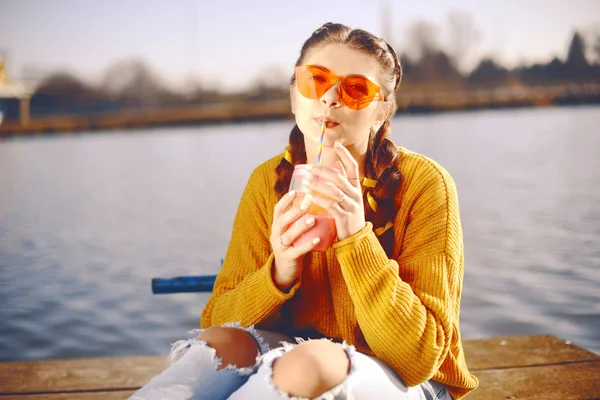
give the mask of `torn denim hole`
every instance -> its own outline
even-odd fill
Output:
[[[204,330],[196,329],[189,332],[189,338],[172,343],[172,347],[167,360],[167,368],[134,393],[130,399],[143,400],[225,400],[248,381],[249,377],[253,375],[260,365],[260,351],[268,351],[268,346],[252,327],[244,328],[237,324],[231,323],[224,326],[242,329],[250,333],[257,343],[257,355],[255,365],[244,368],[238,368],[234,365],[229,365],[221,370],[222,361],[215,350],[204,341],[197,338]]]
[[[310,400],[306,398],[293,396],[281,390],[274,384],[273,377],[273,366],[275,361],[280,357],[295,347],[295,344],[281,341],[282,347],[272,350],[263,356],[260,368],[240,390],[232,395],[231,399],[243,399],[246,394],[251,393],[262,393],[267,387],[268,394],[264,394],[264,399],[305,400]],[[350,367],[347,375],[343,382],[319,396],[314,400],[350,400],[354,398],[351,392],[351,384],[356,374],[355,356],[356,352],[355,347],[344,342],[336,344],[341,345],[350,362]],[[294,338],[298,344],[306,340],[299,338]],[[331,340],[327,338],[321,339],[308,339],[311,340]]]
[[[257,332],[256,328],[252,325],[245,327],[241,326],[241,322],[228,322],[224,324],[223,323],[222,327],[227,327],[236,328],[244,330],[248,333],[254,338],[257,343],[259,350],[260,354],[262,355],[270,351],[270,347],[267,341],[265,341],[263,337]]]
[[[340,345],[345,352],[349,360],[349,370],[345,379],[338,385],[317,397],[315,400],[353,400],[354,398],[352,391],[352,382],[355,378],[357,372],[356,359],[356,350],[354,346],[347,344],[344,340]]]
[[[199,335],[206,329],[195,329],[188,332],[188,335],[194,335],[192,337],[172,343],[170,353],[167,359],[167,367],[173,364],[177,361],[194,346],[199,346],[207,349],[211,357],[211,365],[214,365],[217,371],[222,364],[222,359],[216,355],[216,350],[210,347],[205,341],[198,339]],[[245,331],[251,335],[257,343],[258,353],[256,357],[254,366],[238,368],[237,366],[230,364],[222,369],[236,372],[243,376],[247,376],[253,374],[260,367],[261,357],[270,350],[269,344],[264,340],[256,330],[253,325],[246,327],[241,326],[240,322],[228,322],[220,326],[222,327],[237,328]]]

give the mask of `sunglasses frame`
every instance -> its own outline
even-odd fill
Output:
[[[334,86],[339,82],[341,82],[338,89],[340,93],[340,101],[347,107],[354,110],[360,110],[367,107],[379,97],[380,101],[385,101],[380,87],[374,83],[369,79],[362,75],[354,74],[343,76],[339,76],[324,66],[313,64],[306,65],[299,65],[294,68],[294,76],[299,93],[307,98],[313,99],[317,99],[321,97]],[[315,97],[308,96],[303,93],[298,86],[298,78],[299,70],[307,70],[301,72],[310,74],[310,67],[317,68],[328,74],[329,77],[333,78],[333,83],[320,96],[315,92]],[[365,80],[368,86],[372,86],[378,90],[372,97],[367,97],[362,100],[357,99],[351,96],[344,88],[344,82],[347,78],[357,77]]]

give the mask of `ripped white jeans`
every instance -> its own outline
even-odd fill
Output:
[[[221,370],[217,370],[221,363],[214,350],[203,341],[192,338],[174,343],[168,361],[168,367],[131,396],[129,400],[156,400],[160,399],[179,400],[219,400],[223,399],[244,400],[306,400],[302,398],[290,396],[277,388],[272,381],[273,362],[295,346],[291,338],[278,332],[256,330],[252,327],[245,328],[233,323],[223,326],[240,328],[252,335],[258,344],[259,352],[254,366],[246,368],[238,368],[230,364]],[[388,366],[379,360],[356,351],[354,347],[345,343],[340,343],[350,361],[350,370],[347,377],[342,383],[317,397],[318,400],[385,400],[389,399],[420,400],[452,400],[445,386],[438,382],[431,380],[415,387],[406,387],[398,375]],[[203,330],[194,330],[189,333],[197,337]]]

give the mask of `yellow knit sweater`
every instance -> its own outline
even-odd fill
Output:
[[[463,242],[456,188],[452,178],[444,168],[429,158],[399,147],[402,182],[395,196],[398,213],[393,219],[395,242],[392,259],[388,258],[378,239],[370,222],[357,234],[336,243],[325,253],[309,253],[304,259],[302,276],[288,293],[281,292],[272,281],[273,255],[269,240],[274,208],[277,199],[274,187],[277,178],[275,170],[283,155],[279,155],[258,166],[252,173],[241,199],[234,223],[230,244],[211,296],[202,314],[201,324],[203,328],[221,325],[226,322],[240,321],[243,326],[255,325],[261,329],[315,330],[328,337],[344,340],[356,346],[357,350],[377,357],[394,369],[408,386],[414,386],[432,378],[446,385],[454,398],[459,399],[478,386],[478,379],[469,373],[464,357],[459,328],[459,313],[463,274]]]

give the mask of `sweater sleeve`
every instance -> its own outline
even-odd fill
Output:
[[[264,173],[257,168],[251,175],[242,196],[234,221],[232,235],[222,267],[216,279],[212,294],[202,312],[201,327],[219,326],[227,322],[240,322],[242,326],[257,325],[276,315],[282,304],[293,296],[299,285],[298,281],[287,294],[279,290],[273,282],[271,272],[274,259],[269,239],[270,229],[267,221],[268,193],[273,190],[269,187]]]
[[[399,223],[405,226],[399,258],[389,259],[377,238],[370,223],[359,233],[336,244],[336,255],[341,266],[342,273],[354,305],[358,323],[369,346],[376,356],[396,370],[408,386],[414,386],[432,378],[443,362],[451,346],[453,332],[459,316],[459,305],[463,271],[462,267],[463,249],[462,235],[455,184],[449,174],[440,167],[428,164],[426,171],[419,179],[420,184],[416,190],[410,191],[404,196],[410,199],[401,204],[410,210],[406,216],[397,216],[394,222],[395,230],[400,235]]]

